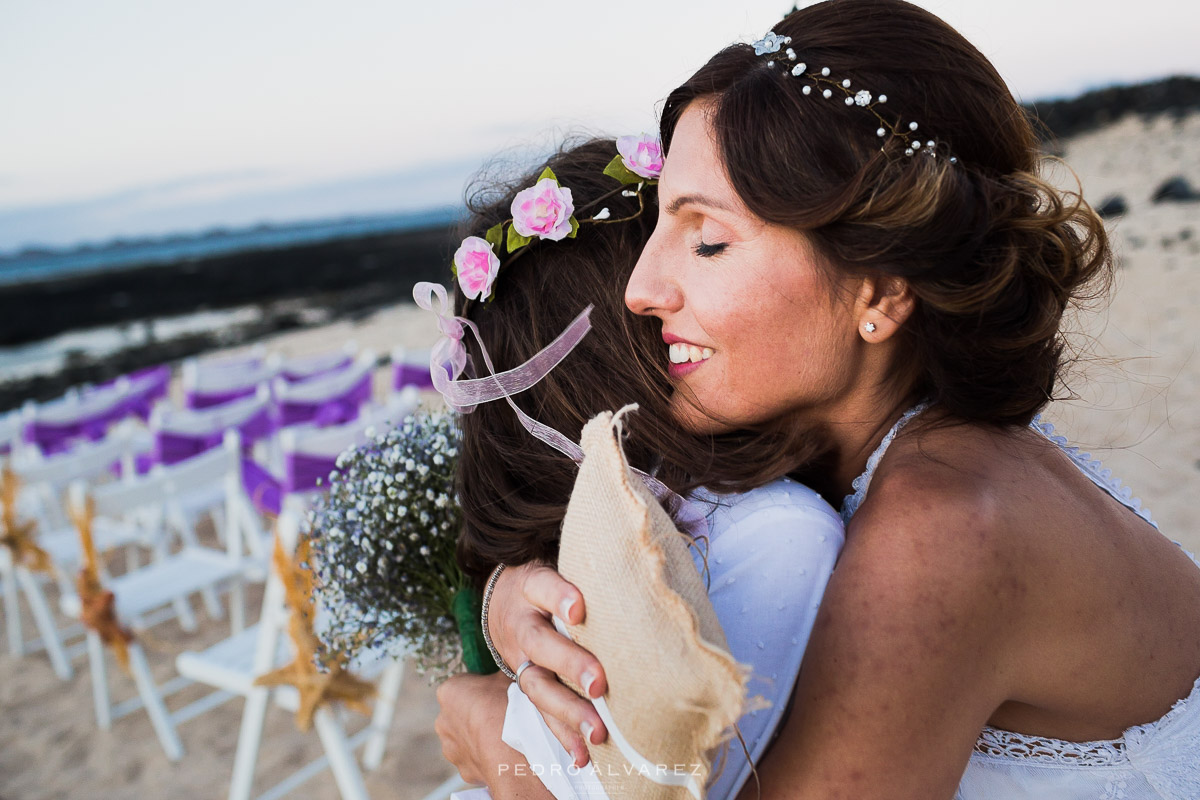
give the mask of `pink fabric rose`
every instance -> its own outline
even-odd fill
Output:
[[[626,168],[638,176],[648,179],[659,179],[664,162],[661,143],[656,136],[644,133],[639,136],[625,136],[617,138],[617,149]]]
[[[490,243],[479,237],[472,236],[464,239],[453,257],[459,285],[465,297],[472,299],[486,299],[491,293],[491,289],[499,270],[500,260],[495,254]]]
[[[574,209],[571,189],[560,187],[553,178],[543,178],[534,186],[521,191],[515,197],[511,207],[514,229],[522,236],[558,241],[568,236],[572,229],[570,222]]]

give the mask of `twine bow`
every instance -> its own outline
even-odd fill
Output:
[[[9,549],[14,563],[48,575],[53,575],[53,564],[48,554],[35,542],[34,533],[37,526],[36,521],[31,520],[23,523],[18,520],[16,503],[21,481],[7,465],[0,473],[0,544]]]
[[[89,496],[83,509],[70,505],[69,514],[78,531],[83,551],[84,561],[76,580],[76,588],[81,604],[81,622],[89,629],[97,633],[103,642],[111,648],[118,663],[126,673],[130,675],[128,645],[134,638],[133,632],[121,625],[115,611],[115,596],[112,591],[104,589],[99,579],[98,562],[92,532],[92,525],[94,517],[94,501]]]
[[[371,713],[365,701],[376,693],[374,685],[350,673],[342,661],[335,661],[323,672],[317,665],[317,654],[322,648],[313,628],[315,610],[312,573],[304,567],[310,555],[310,542],[303,538],[297,545],[294,558],[288,559],[278,535],[275,536],[273,557],[274,567],[285,588],[286,603],[290,611],[288,629],[295,653],[293,662],[259,676],[254,682],[256,686],[291,685],[299,691],[300,701],[295,717],[297,728],[302,731],[310,730],[314,713],[321,705],[334,700],[340,701],[347,707],[365,714]]]

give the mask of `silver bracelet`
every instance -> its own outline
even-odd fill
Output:
[[[491,639],[488,627],[489,607],[490,599],[496,583],[505,566],[501,563],[495,567],[490,576],[485,587],[482,598],[481,625],[484,640],[498,668],[511,680],[516,681],[518,677],[504,661]]]

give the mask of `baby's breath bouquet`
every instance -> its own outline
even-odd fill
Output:
[[[314,507],[310,522],[316,585],[331,621],[322,634],[325,646],[347,658],[366,648],[395,652],[411,649],[420,670],[443,675],[455,669],[459,658],[470,672],[485,673],[497,669],[486,649],[479,626],[479,597],[455,561],[455,548],[463,517],[454,492],[454,473],[461,433],[452,414],[415,415],[368,443],[342,453],[330,478],[328,493]]]

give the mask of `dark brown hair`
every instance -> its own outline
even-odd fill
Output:
[[[938,156],[905,155],[906,142],[899,137],[877,137],[878,120],[868,109],[845,105],[840,91],[824,100],[820,87],[804,95],[809,79],[786,74],[792,64],[781,50],[774,65],[744,44],[722,50],[667,99],[660,125],[666,148],[682,114],[697,99],[710,104],[710,118],[730,182],[750,211],[767,221],[805,232],[832,275],[880,275],[904,278],[917,300],[915,311],[901,329],[904,351],[889,377],[913,398],[927,397],[943,405],[955,419],[998,425],[1025,424],[1052,397],[1064,363],[1060,321],[1070,301],[1105,293],[1111,274],[1111,258],[1102,222],[1077,194],[1062,193],[1038,176],[1039,144],[1031,125],[991,63],[959,33],[932,14],[901,0],[831,0],[791,13],[773,31],[790,38],[798,60],[889,99],[876,109],[899,131],[918,121],[920,140],[936,139]]]
[[[503,256],[492,302],[482,303],[456,296],[456,313],[476,323],[497,371],[508,370],[526,361],[555,338],[591,302],[592,331],[543,381],[512,398],[526,413],[577,441],[584,424],[598,413],[636,402],[641,407],[626,426],[625,453],[632,466],[651,471],[679,493],[701,484],[722,492],[748,489],[813,464],[819,448],[815,437],[798,443],[773,432],[738,432],[714,436],[688,434],[671,417],[667,354],[658,320],[629,313],[624,305],[625,286],[657,218],[654,189],[647,189],[647,207],[637,219],[609,224],[583,223],[575,239],[535,242],[515,256]],[[463,435],[457,484],[466,524],[457,549],[460,565],[478,584],[497,563],[556,562],[560,528],[576,475],[573,461],[527,433],[508,404],[497,400],[479,406],[461,419]],[[565,147],[547,161],[562,185],[571,189],[578,219],[587,219],[606,206],[614,220],[636,213],[639,201],[616,194],[589,208],[589,204],[620,187],[602,172],[616,151],[613,139],[596,139]],[[469,217],[463,235],[476,235],[511,217],[510,206],[517,191],[533,184],[542,170],[542,165],[515,180],[477,179],[468,191]],[[484,364],[470,334],[464,339],[475,365]]]

